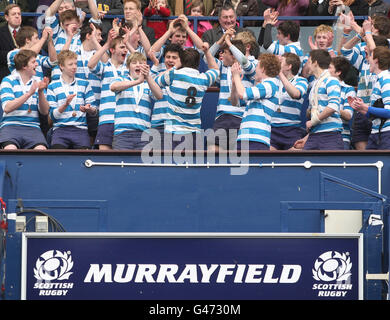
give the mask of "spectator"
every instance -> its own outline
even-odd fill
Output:
[[[309,5],[309,0],[291,0],[293,1],[285,0],[263,0],[264,4],[276,9],[278,12],[280,17],[281,16],[301,16],[305,15],[306,12]],[[295,22],[299,23],[299,20]],[[279,21],[278,24],[280,23]]]
[[[10,73],[7,64],[7,56],[8,52],[16,48],[17,46],[14,38],[21,25],[22,20],[21,15],[21,8],[15,4],[11,4],[6,7],[4,12],[4,16],[7,22],[8,23],[0,28],[0,41],[1,45],[0,52],[0,81],[6,76]]]
[[[246,30],[237,26],[237,16],[233,6],[229,3],[225,3],[220,9],[218,15],[218,19],[219,25],[212,29],[208,30],[203,34],[202,39],[205,43],[206,41],[211,46],[221,38],[225,31],[231,28],[234,28],[236,32],[240,32]]]
[[[214,9],[212,13],[212,15],[216,16],[218,15],[220,10],[224,5],[226,3],[231,3],[235,11],[237,16],[259,16],[259,6],[257,0],[232,0],[234,1],[226,0],[216,0],[215,3]],[[260,22],[258,21],[252,21],[248,20],[250,21],[244,21],[243,27],[251,26],[256,26],[260,24]]]
[[[383,15],[388,16],[390,8],[390,4],[381,0],[364,0],[367,2],[368,6],[368,11],[366,15],[373,17],[375,15]]]
[[[13,1],[7,0],[0,0],[0,12],[5,12],[6,7],[11,4],[18,5],[21,10],[21,12],[34,12],[36,8],[36,3],[33,2],[35,1],[17,0],[11,0]],[[22,17],[22,24],[25,25],[32,25],[31,17]],[[0,16],[0,25],[2,26],[7,23],[7,21],[4,16]]]
[[[197,0],[193,2],[190,8],[190,16],[204,16],[205,14],[205,7],[203,2],[199,0]],[[198,20],[197,23],[197,35],[201,38],[203,35],[205,31],[212,29],[212,24],[208,21],[204,21]],[[193,43],[190,37],[187,38],[186,46],[189,47],[193,46]],[[190,28],[194,31],[194,23],[190,21],[188,23]]]
[[[124,8],[123,6],[123,11],[125,22],[127,22],[131,21],[135,19],[137,20],[137,25],[142,27],[143,32],[144,32],[152,45],[155,41],[155,33],[153,29],[147,26],[145,21],[143,20],[143,16],[141,10],[141,4],[140,0],[123,0]]]
[[[368,10],[369,8],[366,0],[323,0],[322,2],[317,0],[311,0],[309,7],[307,11],[307,15],[312,16],[337,16],[341,13],[347,13],[350,11],[357,16],[368,15]],[[323,20],[315,21],[314,19],[305,21],[305,25],[312,26],[323,24],[331,25],[337,21],[335,19],[331,20]]]
[[[167,0],[150,0],[148,7],[143,11],[145,17],[156,16],[168,17],[172,14],[168,6]],[[159,39],[167,30],[167,24],[168,20],[149,20],[146,25],[154,29],[155,33],[155,39]]]

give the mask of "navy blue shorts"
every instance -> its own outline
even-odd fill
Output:
[[[331,132],[310,133],[308,138],[304,146],[304,150],[344,150],[344,144],[341,133],[342,132],[334,131]]]
[[[242,122],[242,118],[229,114],[223,114],[214,121],[213,130],[223,133],[215,136],[215,141],[208,140],[208,145],[217,145],[223,147],[227,146],[228,149],[236,149],[238,131]]]
[[[42,145],[48,147],[46,140],[40,128],[29,127],[20,125],[9,125],[4,127],[0,129],[0,143],[3,148],[8,145],[14,144],[18,149],[32,149],[38,145]]]
[[[164,150],[164,136],[165,138],[164,126],[157,126],[159,127],[155,127],[151,128],[150,132],[153,137],[152,142],[153,140],[154,145],[153,148],[155,149],[159,149]]]
[[[94,145],[107,145],[112,146],[114,130],[114,123],[106,123],[108,124],[103,124],[98,126],[97,133]]]
[[[240,150],[270,150],[270,147],[263,143],[255,141],[247,141],[244,143],[243,143],[240,141],[238,141],[237,144],[237,149]]]
[[[353,144],[357,142],[369,141],[368,140],[368,138],[371,133],[372,122],[366,117],[367,116],[355,111],[353,117],[351,135],[351,143]]]
[[[90,138],[88,132],[88,130],[70,126],[68,127],[59,127],[54,129],[52,134],[51,141],[51,149],[85,149],[90,148]]]
[[[204,139],[203,135],[193,132],[192,133],[184,134],[173,134],[172,137],[172,150],[173,150],[180,145],[181,150],[182,149],[191,150],[204,150]]]
[[[298,140],[304,137],[306,133],[304,129],[300,127],[290,126],[285,126],[281,127],[271,127],[271,140],[270,145],[279,150],[287,150],[293,147],[294,143]]]
[[[366,148],[368,150],[390,150],[390,131],[386,131],[386,132],[371,134],[369,137],[368,142]]]
[[[112,147],[116,150],[141,150],[149,143],[149,139],[146,141],[142,141],[141,138],[144,132],[144,131],[137,130],[133,130],[131,131],[126,131],[120,134],[116,135],[115,136],[114,134]]]

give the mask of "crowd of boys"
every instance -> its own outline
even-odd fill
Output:
[[[179,146],[191,149],[225,150],[238,149],[261,150],[313,150],[390,149],[390,51],[389,47],[390,21],[384,16],[370,17],[359,25],[351,13],[340,15],[339,22],[343,27],[343,35],[334,41],[335,29],[324,24],[316,28],[313,39],[309,38],[311,50],[308,55],[304,54],[299,40],[300,26],[292,21],[278,21],[278,12],[268,8],[264,13],[264,22],[257,40],[250,30],[238,28],[234,8],[228,3],[219,10],[219,27],[205,31],[201,39],[193,30],[186,16],[181,15],[169,22],[166,32],[152,44],[144,29],[139,0],[124,0],[124,21],[114,20],[106,38],[102,39],[101,17],[94,0],[87,0],[91,17],[88,21],[78,13],[71,0],[55,0],[45,14],[45,28],[40,32],[31,26],[15,26],[18,20],[10,17],[16,13],[20,15],[20,8],[16,5],[9,5],[4,12],[15,47],[7,52],[7,66],[10,73],[1,80],[1,105],[3,113],[0,125],[0,144],[2,149],[60,149],[141,150],[150,142],[158,149],[174,149]],[[220,88],[212,134],[205,137],[201,124],[200,109],[216,107],[202,103],[207,90],[211,85]],[[273,41],[271,29],[277,25],[277,39]],[[185,47],[189,38],[193,47]],[[41,129],[46,122],[48,131]]]

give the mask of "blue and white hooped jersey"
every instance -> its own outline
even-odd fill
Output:
[[[377,99],[382,99],[384,106],[384,108],[390,110],[390,70],[386,70],[381,72],[377,75],[377,79],[374,85],[371,97],[370,106],[374,106],[373,105]],[[378,133],[381,121],[380,118],[377,118],[372,121],[372,128],[371,133],[373,134]],[[379,132],[383,132],[390,131],[390,121],[388,118]]]
[[[59,19],[55,16],[50,16],[52,17],[45,17],[45,22],[46,26],[49,26],[53,31],[53,41],[57,54],[61,51],[66,42],[67,38],[66,32],[65,31],[60,25]],[[78,33],[72,38],[71,43],[69,50],[76,52],[78,52],[77,51],[81,45],[80,34]]]
[[[60,77],[60,80],[52,81],[49,85],[47,91],[47,97],[50,107],[50,116],[53,121],[53,128],[73,126],[83,129],[87,129],[86,113],[81,111],[79,107],[89,104],[97,109],[96,101],[91,87],[86,80],[76,78],[71,84],[66,84]],[[62,106],[66,101],[67,96],[77,93],[71,102],[66,108],[63,113],[58,112],[58,107]]]
[[[293,53],[297,55],[300,59],[301,63],[301,68],[303,67],[304,59],[304,53],[301,47],[301,45],[299,41],[290,43],[286,45],[281,45],[278,40],[275,40],[266,51],[273,54],[282,56],[285,53]]]
[[[38,100],[38,92],[36,91],[24,104],[12,112],[4,113],[1,121],[0,128],[10,125],[18,125],[39,128],[40,126]],[[1,105],[3,110],[9,102],[14,100],[22,96],[30,90],[33,81],[40,81],[41,79],[35,76],[33,77],[25,84],[23,82],[18,71],[14,70],[14,72],[4,78],[1,83],[1,88],[0,92],[1,96]]]
[[[165,131],[178,134],[185,134],[193,132],[199,132],[201,128],[200,110],[204,96],[208,87],[214,83],[219,75],[219,70],[215,69],[211,69],[202,74],[199,71],[192,68],[182,68],[178,70],[170,70],[161,77],[157,77],[156,80],[160,87],[166,87],[167,91],[169,120],[166,122]]]
[[[118,69],[112,63],[110,58],[107,63],[99,61],[94,69],[90,69],[91,73],[93,74],[101,80],[101,90],[100,94],[99,115],[99,125],[104,124],[114,123],[114,119],[116,103],[115,94],[114,92],[110,90],[110,86],[113,80],[121,76],[128,77],[128,70],[124,62]]]
[[[36,69],[36,77],[40,78],[41,80],[45,77],[44,76],[43,68],[47,68],[51,69],[55,67],[57,64],[56,62],[51,62],[48,56],[44,56],[39,54],[38,53],[37,58],[38,65]],[[7,61],[8,67],[11,73],[15,70],[15,65],[14,61],[15,55],[21,50],[17,48],[7,53]]]
[[[371,99],[371,95],[373,88],[373,84],[376,79],[376,75],[370,72],[369,68],[369,64],[367,59],[365,50],[366,44],[365,42],[361,42],[356,45],[351,49],[341,48],[341,53],[344,57],[350,61],[351,65],[355,67],[359,72],[359,79],[357,89],[357,97],[361,98],[364,102],[368,104]]]
[[[340,115],[340,106],[341,88],[339,80],[329,75],[320,83],[318,90],[318,111],[321,113],[327,106],[335,111],[332,115],[327,118],[323,120],[316,126],[312,127],[311,132],[316,133],[323,132],[342,131],[342,123]],[[314,98],[314,93],[316,86],[317,82],[323,74],[319,78],[314,81],[312,89],[310,90],[309,99],[310,104],[309,107],[310,109],[313,104]],[[328,70],[323,71],[328,73]]]
[[[270,147],[271,127],[271,120],[278,106],[278,100],[277,95],[279,88],[279,80],[276,78],[268,78],[252,87],[245,89],[243,100],[246,101],[246,107],[238,134],[237,141],[249,141],[260,142]]]
[[[340,83],[341,87],[341,98],[340,109],[345,111],[346,113],[347,111],[352,118],[354,110],[353,109],[350,105],[348,101],[348,97],[356,97],[356,92],[354,88],[354,87],[347,85],[345,82],[341,81]],[[350,121],[349,121],[342,119],[342,124],[343,128],[342,133],[343,141],[347,142],[351,142],[351,136]]]
[[[88,63],[96,51],[94,50],[89,51],[85,51],[81,45],[77,52],[77,70],[75,76],[76,78],[86,80],[88,81],[94,93],[95,98],[97,102],[97,106],[99,104],[101,89],[101,82],[100,78],[90,71],[88,67]],[[56,66],[52,71],[52,81],[59,80],[61,76],[61,70],[59,66]]]
[[[279,127],[292,126],[299,127],[301,124],[301,116],[303,104],[308,92],[308,82],[305,78],[295,75],[290,81],[296,89],[298,89],[301,95],[299,99],[293,99],[288,93],[283,85],[281,80],[278,92],[278,107],[272,119],[272,127]]]
[[[152,113],[151,122],[151,127],[154,128],[165,126],[170,117],[169,112],[168,100],[167,91],[166,87],[161,87],[162,92],[163,94],[163,98],[156,101],[155,101]],[[152,75],[155,79],[156,83],[159,83],[159,79],[158,81],[157,78],[163,77],[165,73],[167,70],[162,71],[158,74],[152,66],[151,73]]]
[[[245,108],[241,106],[233,106],[230,101],[232,82],[231,66],[224,66],[222,62],[218,59],[214,59],[220,68],[220,75],[218,83],[220,89],[216,114],[216,118],[217,118],[224,114],[229,114],[237,117],[242,118]],[[244,74],[242,81],[244,87],[249,87],[253,86],[255,81],[256,67],[256,61],[248,59],[248,62],[244,65],[242,65],[242,69]]]
[[[151,112],[152,112],[154,96],[146,81],[143,82],[143,83],[130,87],[125,90],[121,91],[115,93],[116,99],[116,106],[114,118],[114,135],[118,135],[127,131],[145,131],[151,127]],[[134,80],[130,77],[121,77],[121,76],[114,79],[111,84],[123,81],[129,81]]]

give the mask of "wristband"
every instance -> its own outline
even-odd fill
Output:
[[[349,37],[349,34],[347,33],[343,33],[343,37],[345,38]]]
[[[368,34],[372,34],[372,32],[368,31],[366,31],[365,34],[367,35]]]

